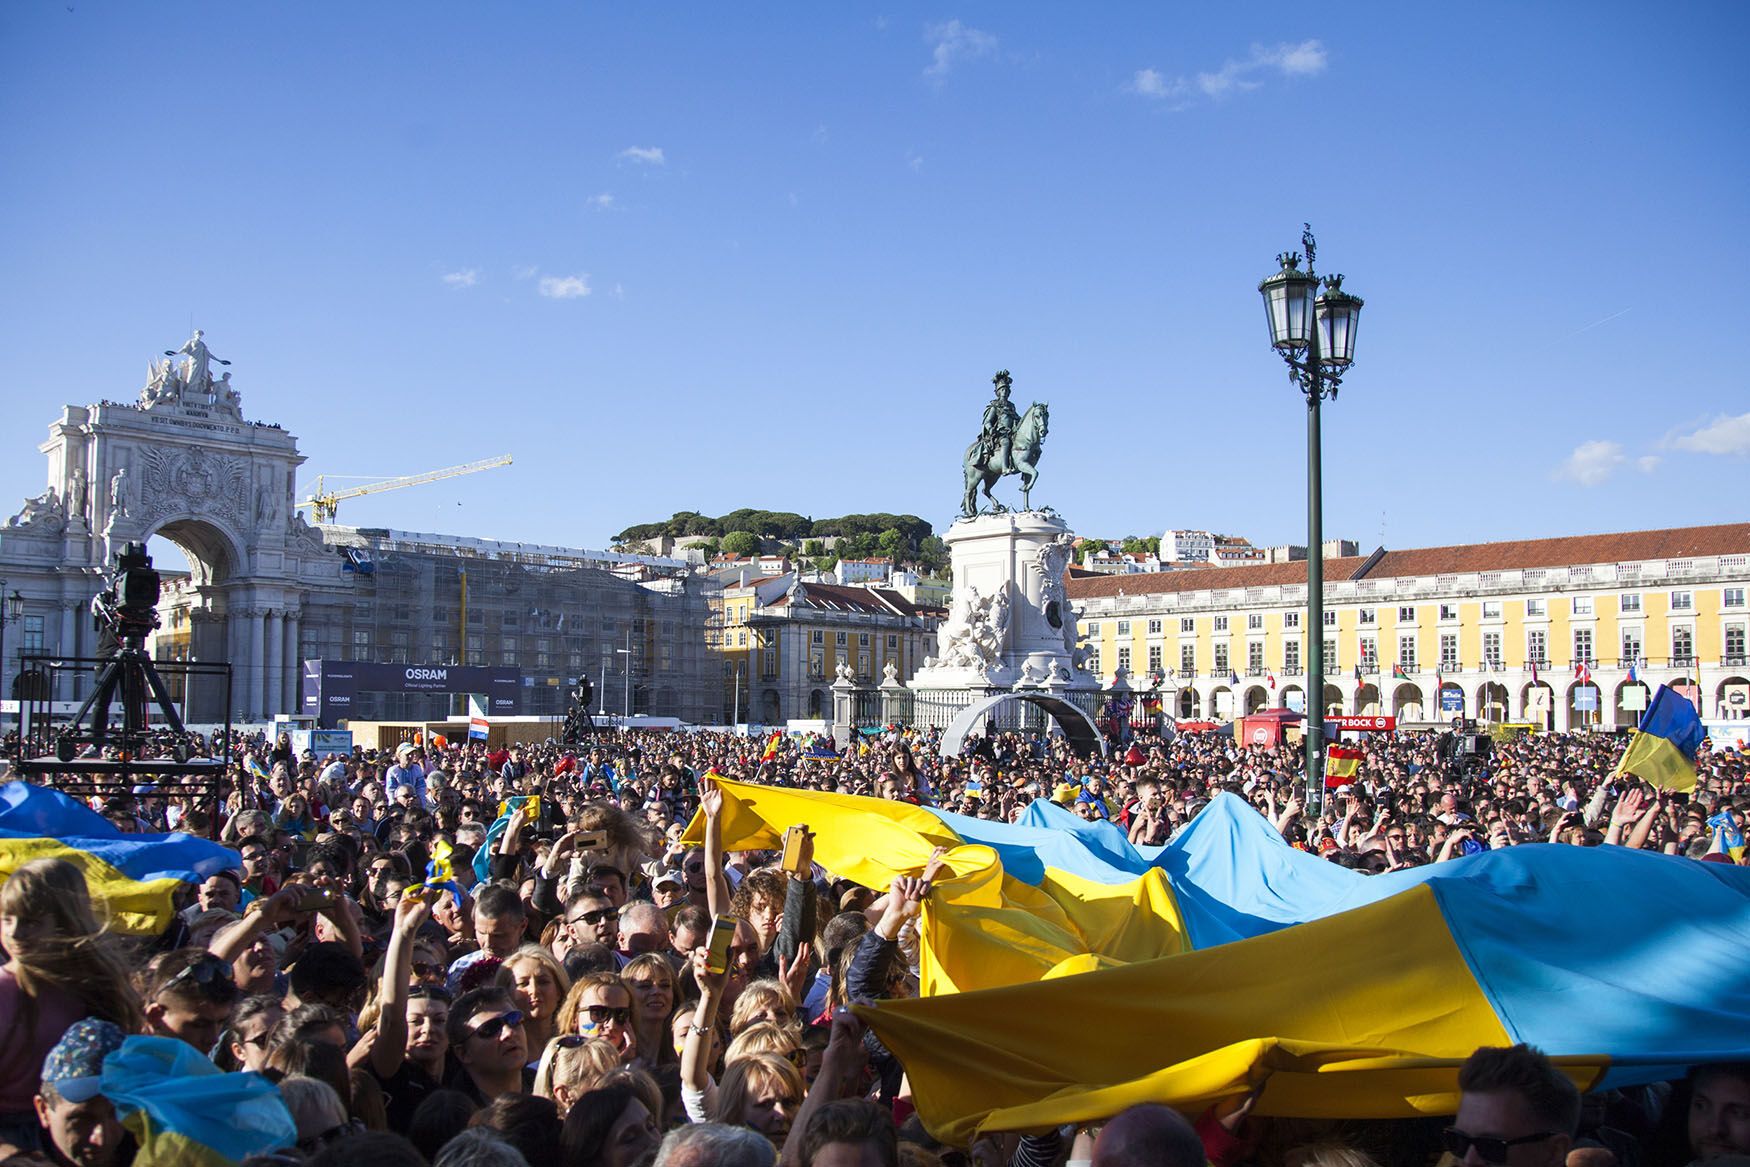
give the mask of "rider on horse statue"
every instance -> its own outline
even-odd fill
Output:
[[[992,378],[996,396],[984,409],[981,434],[981,461],[987,466],[1000,472],[1007,471],[1013,467],[1012,444],[1015,431],[1019,421],[1019,414],[1010,400],[1011,378],[1008,370],[1001,370]]]

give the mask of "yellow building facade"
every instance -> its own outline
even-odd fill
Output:
[[[873,685],[883,678],[890,662],[898,679],[907,679],[921,664],[942,612],[917,603],[891,588],[798,582],[793,573],[729,586],[708,600],[711,610],[707,647],[719,657],[724,681],[724,720],[779,725],[791,719],[822,719],[832,717],[832,686],[841,664],[860,685]]]
[[[1392,715],[1409,722],[1445,722],[1458,716],[1494,721],[1531,721],[1555,729],[1633,725],[1651,690],[1667,683],[1698,702],[1706,718],[1742,718],[1750,711],[1746,592],[1750,592],[1750,523],[1719,526],[1393,551],[1325,560],[1324,695],[1326,713]],[[1306,709],[1306,563],[1291,563],[1072,579],[1068,582],[1090,668],[1109,685],[1120,673],[1134,689],[1159,691],[1166,709],[1181,718],[1226,719],[1267,707]]]

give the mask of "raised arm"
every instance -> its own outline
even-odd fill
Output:
[[[707,777],[701,780],[701,808],[705,814],[704,835],[704,858],[706,869],[707,909],[715,916],[728,913],[731,902],[731,891],[725,871],[722,837],[723,792],[715,781]]]
[[[695,1009],[692,1025],[687,1031],[682,1050],[680,1076],[683,1090],[690,1090],[702,1099],[708,1086],[708,1074],[712,1037],[728,974],[707,972],[708,949],[702,947],[694,950],[692,957],[695,978],[701,989],[701,997]]]
[[[372,1069],[380,1079],[388,1079],[399,1070],[405,1059],[408,1031],[406,1015],[410,979],[412,947],[419,928],[430,917],[431,907],[423,896],[416,896],[410,888],[397,905],[386,951],[379,991],[379,1009],[376,1037],[370,1052]]]

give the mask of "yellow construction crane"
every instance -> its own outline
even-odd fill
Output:
[[[324,492],[324,476],[318,476],[310,497],[297,503],[296,508],[311,508],[318,522],[327,523],[335,520],[338,503],[342,500],[379,492],[423,484],[511,464],[513,456],[506,455],[414,475],[399,477],[332,492]]]

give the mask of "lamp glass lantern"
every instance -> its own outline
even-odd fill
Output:
[[[5,598],[5,614],[8,620],[18,620],[22,615],[25,601],[20,591],[16,589],[11,595]]]
[[[1312,343],[1315,314],[1315,296],[1319,282],[1315,276],[1299,270],[1300,256],[1296,253],[1285,253],[1279,257],[1281,270],[1262,281],[1258,287],[1265,305],[1272,346],[1280,350],[1306,349]]]
[[[1334,369],[1347,368],[1353,361],[1359,313],[1364,303],[1362,299],[1341,290],[1342,275],[1336,275],[1325,279],[1326,292],[1316,300],[1316,325],[1318,330],[1319,348],[1318,356],[1322,364]]]

